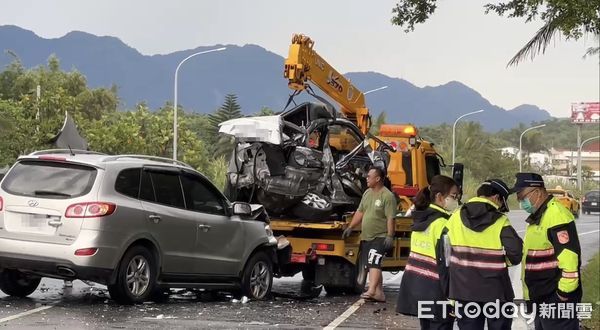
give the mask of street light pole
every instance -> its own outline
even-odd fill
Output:
[[[547,125],[545,124],[541,124],[543,125],[534,126],[524,130],[520,136],[519,141],[519,151],[518,155],[519,163],[519,172],[522,172],[522,139],[525,133],[531,130],[544,127]]]
[[[174,83],[174,100],[173,104],[174,110],[173,121],[174,119],[173,128],[173,160],[177,160],[177,151],[178,129],[178,99],[177,101],[178,95],[178,72],[182,64],[191,58],[196,56],[213,52],[222,51],[227,48],[223,47],[221,48],[208,50],[194,53],[185,58],[180,62],[176,68],[175,72]]]
[[[455,159],[456,145],[455,134],[456,126],[459,120],[470,115],[476,114],[479,113],[484,112],[484,110],[477,110],[479,111],[470,112],[462,115],[456,119],[453,125],[452,136],[452,164],[455,164]]]
[[[387,84],[386,86],[384,86],[374,89],[364,92],[363,95],[364,95],[374,92],[386,89],[387,88],[388,88]]]
[[[582,188],[582,170],[581,161],[582,163],[581,156],[581,152],[584,144],[592,140],[600,138],[600,136],[596,136],[585,140],[579,145],[578,150],[578,162],[577,166],[578,170],[577,177],[577,182],[578,188],[581,192]]]

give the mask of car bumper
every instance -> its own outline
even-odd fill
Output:
[[[98,239],[98,231],[82,230],[77,240],[70,245],[20,240],[5,238],[0,238],[0,269],[5,268],[18,269],[22,271],[38,274],[46,277],[79,279],[95,281],[101,283],[105,281],[115,268],[120,257],[118,249],[110,245],[101,243]],[[78,256],[74,253],[79,249],[97,248],[96,253],[90,256]]]
[[[598,205],[594,205],[588,204],[587,203],[582,205],[582,210],[586,211],[596,212],[600,212],[600,203],[595,203]]]
[[[113,273],[112,269],[83,266],[76,265],[67,260],[55,259],[44,257],[39,257],[27,255],[0,252],[0,269],[15,269],[20,271],[37,275],[44,277],[48,277],[62,279],[77,279],[88,280],[103,284],[109,283]]]

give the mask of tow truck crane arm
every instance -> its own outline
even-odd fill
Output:
[[[350,120],[361,130],[363,134],[367,134],[371,124],[371,119],[368,108],[366,107],[364,94],[347,79],[322,58],[313,48],[314,42],[307,36],[300,34],[294,34],[292,40],[289,50],[288,57],[285,61],[284,77],[288,79],[288,87],[297,91],[302,91],[308,88],[308,81],[312,82],[320,89],[340,105],[342,113]]]

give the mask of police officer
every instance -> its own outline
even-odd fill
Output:
[[[397,304],[397,312],[407,315],[419,316],[419,302],[446,301],[448,290],[444,290],[447,285],[447,270],[445,265],[442,261],[443,245],[440,241],[447,220],[450,216],[450,212],[454,211],[458,206],[458,186],[452,178],[445,176],[439,175],[433,177],[429,186],[419,191],[414,201],[413,222],[411,236],[411,250],[400,287]],[[441,305],[431,304],[427,307],[433,312],[420,318],[421,330],[447,329],[451,330],[453,326],[453,319],[449,314],[448,307],[445,314]]]
[[[538,173],[517,173],[517,179],[513,191],[517,193],[517,198],[520,203],[521,208],[531,214],[526,220],[528,224],[525,234],[522,267],[523,294],[530,306],[535,302],[537,315],[535,322],[536,330],[546,329],[575,330],[579,329],[579,323],[574,311],[576,311],[575,304],[581,302],[582,292],[580,281],[581,250],[573,214],[551,195],[547,193],[543,179]],[[541,315],[541,303],[549,307],[550,315]],[[563,307],[567,313],[559,311],[559,307]]]
[[[522,257],[522,241],[503,212],[508,212],[507,198],[511,192],[505,183],[498,179],[484,181],[477,191],[477,197],[471,199],[449,218],[446,227],[451,249],[449,265],[449,298],[456,300],[455,310],[459,329],[483,329],[486,321],[488,329],[511,329],[512,320],[496,310],[487,310],[487,314],[482,312],[486,303],[495,303],[501,310],[503,303],[512,302],[514,295],[507,267],[518,264]],[[484,315],[493,315],[498,317],[488,318]]]

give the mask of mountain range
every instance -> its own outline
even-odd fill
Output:
[[[203,55],[185,63],[179,71],[178,92],[178,103],[188,111],[208,113],[215,110],[223,101],[226,94],[235,93],[245,114],[257,113],[262,107],[269,107],[276,111],[282,110],[291,94],[283,75],[284,58],[257,45],[218,45],[203,47],[161,55],[144,55],[115,37],[97,36],[85,32],[73,31],[59,38],[48,39],[40,37],[33,32],[13,25],[0,26],[0,66],[3,67],[14,60],[8,51],[16,54],[26,68],[45,64],[52,53],[58,57],[62,68],[68,70],[74,69],[84,74],[91,87],[109,87],[115,84],[118,88],[122,109],[130,109],[143,100],[154,109],[173,99],[174,71],[180,61],[192,53],[219,47],[228,47],[224,52]],[[388,123],[412,123],[419,126],[452,123],[460,114],[481,109],[486,111],[469,119],[481,122],[488,132],[511,128],[521,123],[546,120],[552,117],[548,112],[534,105],[525,104],[508,110],[492,104],[475,90],[457,81],[437,86],[418,87],[406,80],[387,76],[376,72],[350,72],[345,74],[359,88],[364,91],[382,86],[389,86],[384,90],[367,96],[367,103],[374,116],[385,110]]]

